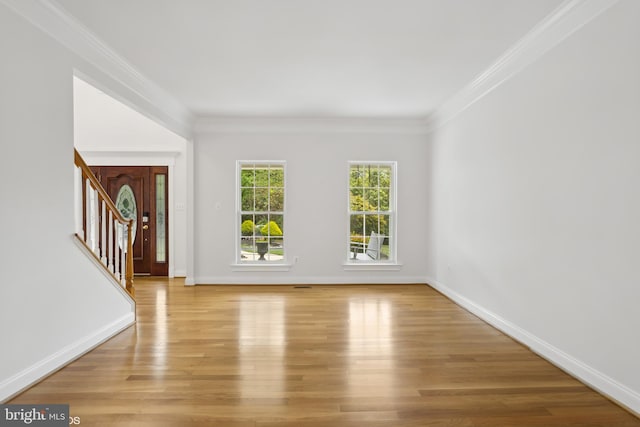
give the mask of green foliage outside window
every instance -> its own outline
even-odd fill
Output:
[[[351,198],[351,203],[352,211],[365,212],[372,212],[371,214],[359,214],[351,216],[351,235],[359,235],[370,234],[371,231],[388,236],[389,232],[388,216],[374,214],[373,212],[377,212],[377,209],[371,207],[370,203],[361,196],[354,196],[352,193]]]
[[[252,165],[241,170],[241,209],[244,211],[267,212],[280,212],[284,211],[284,168],[277,166],[268,166]]]
[[[270,221],[269,223],[264,225],[260,230],[262,235],[265,236],[275,237],[276,236],[281,236],[283,235],[282,231],[278,225],[275,221]]]
[[[251,261],[257,261],[258,243],[268,242],[268,256],[284,256],[283,241],[285,197],[284,165],[276,164],[245,163],[241,165],[240,176],[240,190],[241,242],[242,258]]]
[[[241,225],[241,232],[243,236],[252,236],[255,228],[255,225],[252,220],[245,220]]]
[[[388,212],[390,208],[391,172],[391,166],[370,164],[351,165],[350,172],[350,209],[352,213],[350,220],[351,236],[361,236],[364,240],[372,231],[389,236],[389,217]]]

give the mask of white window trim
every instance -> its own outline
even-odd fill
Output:
[[[290,271],[293,265],[289,263],[266,263],[266,264],[262,261],[259,262],[262,264],[257,264],[257,261],[244,261],[244,264],[236,264],[238,263],[231,264],[231,271],[236,272],[244,271],[263,272],[281,272]]]
[[[348,271],[377,270],[379,271],[386,270],[396,271],[401,269],[402,265],[397,259],[397,219],[398,215],[397,206],[397,188],[398,184],[397,161],[354,161],[348,161],[347,174],[347,190],[346,194],[347,202],[346,216],[347,234],[348,238],[350,235],[350,218],[351,212],[350,208],[351,204],[350,197],[350,173],[352,165],[384,165],[391,166],[392,170],[392,175],[390,204],[391,218],[390,233],[392,240],[390,258],[386,260],[377,261],[355,260],[350,256],[351,252],[347,250],[346,255],[347,259],[343,264],[343,270]]]
[[[346,271],[401,271],[403,264],[398,262],[380,262],[362,261],[357,262],[347,262],[343,264],[343,270]]]
[[[285,236],[283,244],[284,258],[278,261],[241,260],[241,237],[241,214],[242,210],[241,201],[241,170],[243,165],[253,164],[282,165],[284,170],[284,204],[282,214],[286,227],[287,217],[287,198],[288,176],[286,162],[285,160],[236,160],[236,180],[235,184],[236,190],[235,234],[234,232],[235,244],[235,262],[231,264],[231,271],[288,271],[293,266],[288,260],[288,239],[285,232]]]

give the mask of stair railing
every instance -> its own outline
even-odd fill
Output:
[[[133,251],[132,244],[133,240],[132,231],[135,219],[125,219],[121,214],[107,193],[79,153],[75,149],[75,176],[76,236],[93,254],[100,263],[127,291],[131,296],[135,297],[135,291],[133,283]]]

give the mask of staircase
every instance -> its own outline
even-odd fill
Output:
[[[124,218],[76,149],[75,152],[75,199],[76,237],[96,259],[101,266],[128,292],[131,297],[135,297],[135,291],[133,283],[133,266],[132,229],[134,221]]]

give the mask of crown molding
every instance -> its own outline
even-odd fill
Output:
[[[548,51],[619,1],[615,0],[566,0],[475,79],[450,98],[426,118],[336,118],[274,117],[204,117],[196,118],[185,106],[143,75],[92,33],[59,5],[55,0],[0,0],[4,4],[132,92],[148,105],[142,106],[137,104],[132,107],[150,116],[182,136],[190,137],[193,129],[198,133],[221,132],[371,132],[424,134],[442,126],[509,79],[540,58]]]
[[[213,116],[197,118],[194,127],[195,134],[218,133],[295,133],[299,132],[312,133],[374,133],[411,134],[426,134],[429,130],[427,121],[423,118],[405,117],[392,118],[388,117],[320,117],[278,116],[248,117],[240,116],[234,117]]]
[[[54,0],[0,0],[4,4],[25,19],[127,89],[146,104],[135,103],[130,99],[123,100],[118,91],[109,90],[102,85],[101,89],[123,101],[142,113],[149,116],[158,121],[173,131],[185,137],[190,137],[194,116],[185,106],[145,76],[109,47]],[[84,79],[89,81],[93,84],[96,80],[76,71]]]
[[[451,120],[482,98],[540,58],[546,53],[620,0],[566,0],[557,8],[503,54],[488,68],[428,116],[426,120],[430,131],[434,130]]]
[[[120,166],[138,166],[142,165],[149,166],[175,166],[176,158],[182,153],[179,151],[157,151],[121,150],[84,150],[80,148],[78,150],[81,154],[87,164],[109,166],[109,165]]]

